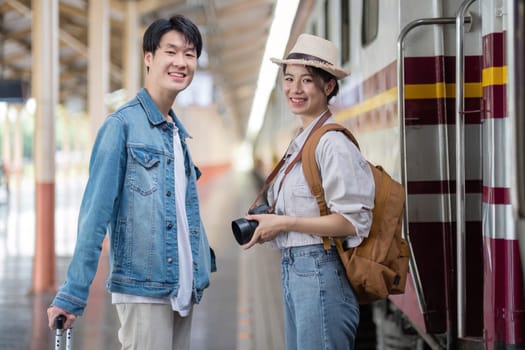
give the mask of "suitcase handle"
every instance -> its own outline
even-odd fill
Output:
[[[58,330],[62,330],[62,329],[64,326],[65,320],[66,322],[66,317],[64,315],[60,315],[56,317],[54,322],[55,324],[55,328]]]
[[[62,330],[64,326],[66,320],[66,316],[62,315],[60,315],[56,317],[54,322],[56,330],[55,331],[55,350],[59,350],[62,349]],[[71,350],[72,348],[72,330],[70,327],[66,332],[66,350]]]

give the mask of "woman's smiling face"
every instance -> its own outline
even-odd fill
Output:
[[[312,74],[304,65],[298,65],[290,64],[285,67],[283,79],[283,90],[289,106],[293,114],[305,117],[314,118],[321,114],[328,106],[327,96],[332,89],[327,89],[329,83],[323,82],[321,78]]]

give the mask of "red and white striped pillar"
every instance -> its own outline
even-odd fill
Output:
[[[34,145],[35,195],[35,221],[36,233],[32,291],[36,293],[54,291],[55,287],[54,213],[55,208],[55,117],[58,98],[58,0],[32,0],[32,94],[36,101]]]

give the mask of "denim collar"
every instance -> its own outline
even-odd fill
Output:
[[[152,99],[149,94],[145,88],[141,88],[137,95],[138,100],[142,106],[147,117],[149,121],[152,125],[157,126],[167,123],[166,119],[160,111],[158,107]],[[191,137],[173,111],[170,107],[169,113],[179,131],[181,139],[190,138]]]

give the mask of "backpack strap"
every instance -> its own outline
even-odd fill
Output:
[[[391,194],[393,181],[389,181],[389,175],[385,172],[381,166],[374,166],[370,164],[374,178],[375,190],[374,208],[373,212],[375,217],[384,217],[384,213],[387,204],[388,198]],[[370,232],[380,232],[381,220],[373,220],[370,228]],[[370,245],[363,246],[361,250],[368,256],[372,256],[372,250],[375,244],[368,244]],[[368,239],[373,241],[381,239],[375,235],[369,235]]]
[[[331,214],[327,206],[324,195],[324,188],[323,190],[320,170],[315,158],[315,151],[320,138],[328,131],[342,131],[356,146],[359,150],[359,146],[356,139],[348,129],[342,125],[334,123],[330,123],[324,125],[311,134],[305,143],[302,154],[302,166],[304,175],[312,193],[315,197],[320,210],[320,216]],[[323,240],[325,249],[330,249],[330,243],[327,237],[323,237]],[[340,240],[334,239],[338,250],[343,250]]]

